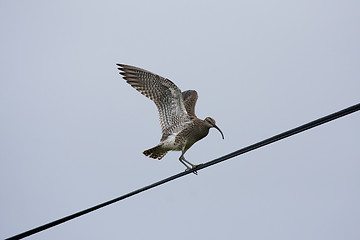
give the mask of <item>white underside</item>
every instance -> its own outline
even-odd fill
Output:
[[[173,134],[169,135],[166,139],[162,141],[163,147],[169,150],[181,150],[181,146],[177,145],[175,145],[175,142],[176,134]]]

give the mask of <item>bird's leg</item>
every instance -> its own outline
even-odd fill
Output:
[[[184,157],[184,153],[180,156],[179,161],[186,166],[187,170],[190,170],[192,168],[190,167],[184,162],[187,162],[185,158]]]
[[[193,164],[186,160],[184,156],[184,153],[186,152],[183,151],[179,159],[180,162],[185,165],[187,169],[185,170],[188,171],[193,171],[193,173],[197,175],[197,171],[193,169],[196,168],[198,165]],[[192,167],[187,166],[189,165]]]

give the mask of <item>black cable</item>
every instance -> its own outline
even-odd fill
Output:
[[[312,128],[323,124],[344,116],[360,110],[360,103],[350,107],[318,119],[308,123],[282,133],[269,138],[249,146],[216,159],[199,166],[196,170],[199,170],[226,160],[245,153],[275,142]]]
[[[200,165],[193,170],[198,171],[202,169],[221,162],[234,157],[256,149],[291,136],[336,119],[360,110],[360,103],[318,119],[285,132],[274,136],[239,150],[221,157]],[[6,240],[20,239],[34,234],[55,226],[91,212],[139,193],[163,184],[181,177],[192,173],[192,171],[185,171],[157,182],[141,188],[129,193],[111,200],[87,209],[81,211],[46,224],[38,227],[19,234],[9,238]]]

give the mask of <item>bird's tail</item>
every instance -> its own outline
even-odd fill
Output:
[[[164,157],[167,153],[168,151],[163,149],[162,146],[163,145],[158,145],[150,149],[144,151],[143,154],[151,158],[157,159],[159,160]]]

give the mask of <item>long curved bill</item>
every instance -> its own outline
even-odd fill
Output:
[[[220,128],[215,125],[212,126],[217,129],[221,134],[223,139],[224,139],[224,135],[222,131],[221,132]]]

